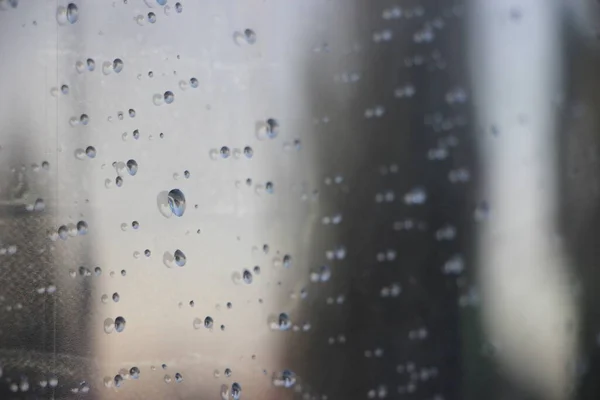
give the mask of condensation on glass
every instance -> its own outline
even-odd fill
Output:
[[[598,149],[594,76],[598,60],[594,20],[599,10],[593,1],[399,0],[194,0],[34,1],[0,0],[0,93],[0,398],[187,399],[370,399],[589,398],[598,393],[590,380],[596,370],[598,321],[593,312],[594,239],[576,240],[595,234],[598,197]]]

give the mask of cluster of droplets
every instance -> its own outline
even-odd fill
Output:
[[[57,8],[56,17],[58,24],[61,25],[75,24],[79,18],[79,10],[76,4],[70,3],[66,6],[60,6]]]
[[[88,230],[88,226],[87,222],[82,220],[76,224],[60,225],[56,231],[51,231],[49,234],[50,239],[55,240],[59,239],[66,240],[71,237],[79,236],[87,234]]]
[[[422,231],[426,231],[428,226],[426,222],[413,219],[414,218],[405,218],[405,219],[393,222],[392,226],[394,231],[411,231],[415,230]]]
[[[382,118],[385,113],[385,107],[382,105],[376,105],[366,109],[364,113],[364,116],[369,119],[372,118]]]
[[[242,149],[237,148],[231,149],[227,146],[223,146],[219,149],[211,149],[209,152],[209,157],[214,160],[223,159],[227,159],[231,158],[238,159],[242,158],[242,154],[245,159],[252,159],[254,155],[254,151],[252,147],[246,146]]]
[[[104,322],[103,327],[104,325],[104,331],[106,334],[110,334],[114,332],[121,333],[125,330],[126,325],[126,321],[124,317],[120,316],[119,316],[114,319],[114,321],[111,317],[105,319]]]

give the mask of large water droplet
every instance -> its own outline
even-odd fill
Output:
[[[112,65],[114,73],[120,73],[122,70],[124,66],[124,64],[122,60],[118,58],[115,58]]]
[[[126,165],[128,173],[132,176],[136,175],[138,170],[138,165],[136,161],[132,159],[131,159],[127,161]]]
[[[174,254],[174,256],[175,262],[177,266],[182,267],[186,265],[187,259],[185,255],[181,250],[177,249]]]
[[[180,217],[184,214],[186,207],[186,202],[184,194],[178,189],[172,189],[168,194],[168,200],[169,206],[173,214]]]
[[[115,319],[115,330],[120,333],[121,331],[122,333],[125,328],[126,324],[126,320],[122,317],[120,316]]]
[[[78,19],[78,8],[74,3],[70,3],[67,7],[67,14],[66,12],[67,19],[69,23],[74,24]]]
[[[231,398],[235,400],[239,400],[241,396],[241,393],[242,389],[239,383],[235,382],[234,382],[231,387]]]

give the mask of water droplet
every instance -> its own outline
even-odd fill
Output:
[[[79,221],[77,224],[77,234],[82,235],[83,235],[87,234],[88,230],[88,224],[84,221]]]
[[[138,140],[140,136],[139,130],[137,129],[133,131],[132,134],[135,140]]]
[[[267,193],[272,194],[274,191],[274,186],[272,182],[267,182],[265,185],[265,189]]]
[[[279,133],[279,124],[277,120],[273,118],[269,118],[266,122],[267,126],[267,130],[266,132],[268,137],[272,139],[276,137]]]
[[[184,172],[184,177],[187,179],[189,179],[191,175],[189,171],[187,170],[185,171]]]
[[[115,330],[120,333],[121,331],[122,333],[125,328],[126,324],[126,320],[122,317],[120,316],[115,319]]]
[[[115,182],[117,187],[121,187],[123,183],[123,181],[122,177],[118,176],[117,176],[115,180]]]
[[[150,11],[147,15],[147,20],[151,23],[155,23],[156,21],[156,17],[155,13],[151,12]]]
[[[136,175],[138,170],[138,165],[136,161],[132,159],[131,159],[127,161],[126,166],[128,173],[132,176]]]
[[[65,95],[69,93],[69,86],[65,84],[61,86],[61,90],[62,94],[66,94]]]
[[[229,147],[225,146],[222,146],[220,150],[220,154],[223,159],[225,159],[229,158],[230,154],[230,150]]]
[[[256,42],[257,36],[255,32],[251,29],[245,29],[244,31],[244,35],[245,39],[248,44],[253,44]]]
[[[90,158],[95,158],[96,156],[96,151],[95,147],[91,146],[88,146],[85,151],[86,155]]]
[[[254,273],[257,275],[259,275],[261,271],[260,266],[255,266],[253,269]]]
[[[293,387],[296,382],[296,374],[289,370],[284,370],[280,373],[274,375],[273,380],[273,385],[275,386],[289,388]]]
[[[136,111],[133,109],[129,109],[128,112],[130,117],[133,118],[136,116]]]
[[[109,334],[113,332],[115,325],[114,320],[111,318],[106,318],[104,322],[104,332],[107,334]]]
[[[243,275],[243,279],[246,284],[251,284],[253,280],[253,278],[252,273],[248,270],[244,270]]]
[[[88,70],[90,71],[94,71],[95,69],[95,62],[92,58],[88,58],[86,61],[86,65]]]
[[[291,257],[291,256],[286,254],[283,258],[283,266],[286,268],[290,268],[292,264]]]
[[[79,121],[81,124],[86,125],[89,123],[89,119],[88,115],[84,114],[82,114]]]
[[[323,265],[312,269],[310,273],[310,278],[312,282],[325,282],[329,280],[331,276],[331,268],[325,265]]]
[[[124,379],[121,374],[117,374],[114,378],[114,386],[117,387],[117,388],[122,386]]]
[[[190,86],[193,88],[197,88],[199,84],[198,80],[194,77],[193,76],[190,80]]]
[[[178,189],[172,189],[168,194],[168,203],[171,210],[174,215],[180,217],[184,214],[186,206],[186,202],[184,194]]]
[[[175,375],[175,379],[177,383],[181,383],[183,381],[183,377],[180,373],[176,373]]]
[[[251,159],[252,158],[254,153],[253,149],[249,146],[246,146],[243,151],[245,156],[249,159]]]
[[[138,379],[140,374],[140,372],[139,368],[134,366],[134,367],[131,368],[129,372],[130,376],[134,379]]]
[[[124,66],[124,64],[122,60],[118,58],[115,58],[112,64],[112,68],[115,73],[120,73],[122,70]],[[130,116],[131,114],[131,109],[130,111]]]
[[[63,225],[59,227],[57,232],[58,232],[59,237],[63,240],[66,240],[68,237],[68,228],[64,225]]]
[[[78,8],[75,4],[71,3],[67,6],[67,12],[66,14],[68,22],[72,24],[76,23],[78,19]]]
[[[185,255],[181,250],[177,249],[174,254],[174,256],[175,262],[177,266],[181,267],[185,266],[187,260]]]
[[[193,321],[193,328],[195,329],[199,329],[204,325],[203,321],[199,318],[195,318]]]
[[[204,319],[204,324],[205,328],[210,329],[214,328],[213,327],[214,322],[212,317],[208,316]]]
[[[174,94],[170,91],[166,91],[164,94],[164,100],[166,104],[171,104],[174,100]]]
[[[242,389],[239,383],[235,382],[234,382],[231,387],[231,392],[230,392],[232,400],[239,400],[241,396],[241,393]]]
[[[178,2],[178,3],[175,4],[175,8],[177,13],[181,13],[183,9],[182,4]]]
[[[271,323],[271,329],[279,330],[281,331],[285,331],[290,329],[292,325],[292,323],[287,313],[280,313],[275,322]]]

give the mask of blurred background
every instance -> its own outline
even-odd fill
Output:
[[[600,223],[599,123],[600,5],[594,0],[116,0],[112,1],[0,0],[0,277],[0,399],[426,399],[596,399],[600,393],[600,311],[595,294],[599,285],[597,229]]]

